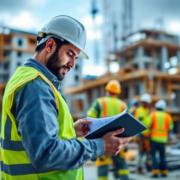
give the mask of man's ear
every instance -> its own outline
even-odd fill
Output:
[[[47,40],[46,45],[46,50],[48,53],[52,52],[53,49],[56,45],[55,41],[53,41],[55,40],[51,38]]]

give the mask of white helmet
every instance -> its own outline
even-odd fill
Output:
[[[71,17],[63,15],[59,15],[61,16],[57,16],[52,19],[46,24],[44,26],[41,31],[38,32],[38,35],[43,38],[39,41],[38,44],[39,45],[43,43],[50,38],[53,37],[57,38],[63,41],[66,40],[72,44],[80,50],[81,50],[79,56],[85,58],[85,59],[89,59],[88,55],[84,52],[84,50],[86,42],[86,31],[84,26],[78,21]],[[44,35],[45,33],[46,35],[44,39],[43,37]]]
[[[156,102],[155,107],[158,109],[162,109],[162,110],[166,109],[166,102],[164,100],[160,100]]]
[[[151,96],[148,94],[143,94],[140,99],[142,103],[143,102],[151,103]]]

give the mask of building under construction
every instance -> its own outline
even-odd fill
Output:
[[[111,62],[117,62],[120,66],[120,70],[116,73],[110,73],[109,71],[104,75],[94,80],[89,80],[83,79],[83,85],[72,88],[65,89],[67,94],[83,94],[84,98],[76,100],[74,103],[76,108],[76,112],[72,115],[76,118],[85,117],[88,109],[96,98],[100,97],[105,95],[105,86],[109,80],[116,79],[120,81],[122,89],[122,93],[120,94],[119,98],[123,100],[130,106],[130,103],[133,98],[137,98],[140,99],[140,97],[143,93],[147,93],[151,94],[152,98],[151,110],[153,110],[155,102],[160,99],[164,99],[167,103],[167,107],[166,111],[172,115],[175,125],[174,132],[179,132],[180,126],[180,67],[179,69],[180,61],[180,47],[178,44],[178,37],[167,33],[162,31],[146,30],[142,30],[135,33],[129,35],[122,38],[122,41],[124,41],[124,46],[119,50],[113,53],[117,57],[113,60],[107,59],[108,68]]]

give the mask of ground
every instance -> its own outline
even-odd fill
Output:
[[[84,169],[84,180],[97,180],[97,174],[96,167],[93,165],[89,166],[85,166]],[[175,171],[170,171],[167,178],[162,178],[160,177],[155,179],[162,180],[176,180],[180,179],[180,170],[173,170]],[[144,175],[139,175],[135,173],[131,173],[130,178],[133,180],[153,180],[153,178],[150,178],[151,174],[149,173],[148,173]],[[109,179],[107,180],[116,180],[113,177],[113,175],[110,171],[109,175]]]

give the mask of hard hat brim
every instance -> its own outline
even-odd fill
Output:
[[[81,50],[79,54],[79,57],[81,57],[88,60],[89,58],[87,54]]]
[[[77,44],[73,42],[68,38],[66,38],[62,36],[53,34],[53,32],[49,32],[45,34],[49,35],[49,39],[50,38],[54,37],[60,39],[60,40],[64,39],[75,46],[76,47],[80,50],[79,57],[81,57],[85,59],[89,59],[88,55],[87,55],[81,47]],[[40,31],[39,30],[38,34],[41,38],[44,32]],[[45,39],[44,37],[44,41],[41,41],[38,45],[43,43],[44,42],[48,39],[48,35]]]

